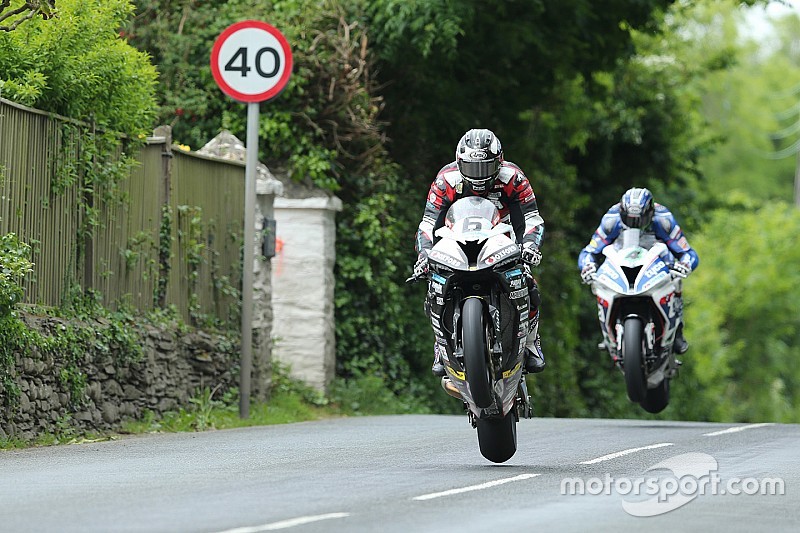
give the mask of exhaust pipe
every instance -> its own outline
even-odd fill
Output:
[[[449,377],[445,376],[441,378],[441,385],[445,392],[449,395],[459,400],[463,401],[461,394],[454,384],[450,381]]]

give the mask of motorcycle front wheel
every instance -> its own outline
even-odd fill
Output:
[[[467,382],[474,402],[479,408],[489,408],[493,402],[493,398],[487,360],[488,354],[487,333],[484,321],[483,304],[479,298],[467,298],[463,304],[462,313],[462,337],[464,361]]]
[[[628,397],[632,401],[638,403],[644,399],[647,392],[647,384],[645,376],[644,360],[643,327],[642,321],[636,317],[631,317],[624,320],[623,331],[622,356],[624,368],[624,373]]]

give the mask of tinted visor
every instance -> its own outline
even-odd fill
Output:
[[[478,185],[477,180],[486,180],[487,185],[489,179],[493,178],[498,172],[500,167],[500,163],[499,159],[493,159],[491,160],[482,160],[476,161],[460,160],[458,164],[460,172],[465,178],[469,178],[471,183]]]
[[[623,217],[623,222],[625,226],[629,228],[640,229],[645,228],[649,225],[652,220],[653,214],[651,211],[642,215],[637,215],[625,214]]]

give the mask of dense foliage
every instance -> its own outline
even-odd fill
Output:
[[[293,1],[265,2],[256,7],[247,2],[230,2],[220,5],[139,0],[137,14],[125,33],[130,42],[150,52],[161,70],[160,120],[171,125],[175,139],[197,148],[225,127],[242,137],[245,127],[244,106],[225,97],[213,81],[208,63],[211,44],[218,34],[231,23],[248,18],[266,20],[281,30],[291,44],[295,67],[288,86],[279,97],[260,107],[261,158],[275,173],[312,184],[337,194],[344,202],[344,211],[337,216],[336,318],[338,374],[344,376],[377,375],[392,382],[399,391],[410,387],[438,398],[438,391],[413,385],[428,363],[429,349],[419,350],[430,334],[421,314],[422,291],[415,289],[411,299],[403,282],[416,214],[411,215],[407,207],[417,203],[406,196],[408,189],[401,176],[401,167],[387,156],[385,127],[379,114],[385,105],[374,79],[372,42],[360,3],[328,0],[316,2]]]
[[[684,418],[716,420],[797,422],[800,418],[800,374],[796,360],[800,342],[800,273],[793,267],[800,259],[800,250],[794,242],[800,228],[800,211],[785,203],[756,208],[745,195],[738,193],[731,196],[729,206],[715,211],[695,242],[698,252],[704,256],[705,264],[686,285],[692,297],[687,313],[695,344],[689,358],[691,369],[680,376],[675,392],[680,401],[673,410]],[[747,250],[741,249],[740,242],[748,242]]]
[[[26,105],[86,121],[134,136],[149,132],[152,126],[156,71],[145,53],[137,50],[119,38],[118,31],[132,12],[133,6],[129,0],[59,0],[57,16],[47,19],[35,18],[8,33],[0,32],[0,95]]]
[[[375,373],[401,388],[420,391],[434,382],[426,375],[432,336],[420,312],[422,291],[402,283],[413,260],[412,238],[430,181],[441,166],[450,161],[456,139],[471,126],[494,128],[504,142],[507,158],[521,165],[531,179],[546,223],[545,260],[537,274],[544,292],[542,334],[551,369],[530,381],[540,415],[643,416],[625,400],[619,377],[595,347],[598,336],[593,300],[574,272],[576,256],[603,213],[626,188],[635,184],[652,186],[660,201],[670,205],[691,235],[708,220],[708,207],[720,204],[713,187],[718,175],[707,163],[726,136],[725,124],[714,120],[709,106],[741,54],[719,20],[733,20],[738,3],[721,0],[696,4],[665,0],[600,3],[586,1],[466,1],[328,0],[315,2],[279,1],[252,7],[238,1],[219,6],[196,3],[141,0],[128,38],[152,54],[161,71],[161,120],[172,124],[177,139],[199,146],[223,127],[244,131],[242,106],[222,97],[210,78],[207,55],[212,39],[228,24],[246,18],[261,18],[280,28],[292,44],[297,68],[285,93],[262,109],[262,158],[273,168],[337,193],[346,205],[338,220],[336,311],[339,376]],[[697,412],[682,411],[674,416],[701,417]],[[703,163],[715,176],[704,175]]]
[[[529,379],[538,416],[647,416],[626,400],[622,380],[595,346],[599,339],[593,298],[578,278],[574,261],[604,212],[631,185],[648,185],[676,214],[701,256],[701,269],[687,281],[687,333],[694,346],[672,392],[676,399],[663,416],[699,419],[800,419],[791,357],[796,356],[794,286],[776,265],[793,263],[792,248],[779,244],[796,230],[797,219],[788,207],[761,208],[727,192],[740,187],[747,196],[780,203],[791,200],[791,156],[795,118],[790,112],[797,82],[797,18],[789,18],[776,27],[777,44],[766,52],[741,39],[741,7],[762,1],[584,0],[313,0],[198,2],[194,0],[137,0],[134,18],[116,35],[128,12],[122,0],[108,2],[110,15],[85,31],[112,37],[111,51],[132,45],[150,55],[158,70],[158,122],[171,125],[176,141],[198,148],[225,127],[241,137],[245,129],[244,106],[223,96],[213,81],[208,62],[212,41],[230,23],[249,18],[265,20],[282,30],[292,45],[296,71],[281,96],[261,107],[260,157],[275,172],[338,194],[346,208],[337,217],[336,313],[338,376],[385,380],[397,390],[427,398],[437,409],[457,408],[428,375],[432,335],[421,311],[422,287],[403,284],[413,261],[413,234],[435,171],[450,161],[457,138],[469,127],[490,127],[502,138],[507,158],[519,164],[531,179],[546,224],[545,259],[537,273],[543,292],[542,333],[549,371]],[[37,47],[15,49],[13,58],[0,54],[4,94],[63,113],[87,116],[84,94],[71,94],[60,76],[37,66]],[[92,67],[91,52],[74,59],[57,50],[64,72],[106,72]],[[735,234],[758,244],[746,258],[737,252]],[[143,124],[114,102],[104,115],[116,123],[111,107],[125,113],[124,124]],[[30,43],[50,30],[31,20]],[[0,37],[0,50],[24,38],[13,33]],[[136,52],[129,68],[142,68],[145,88],[149,77]],[[86,6],[91,0],[64,0],[64,6]],[[142,98],[130,105],[145,110]],[[748,287],[746,296],[731,288]],[[769,361],[756,369],[752,360]]]

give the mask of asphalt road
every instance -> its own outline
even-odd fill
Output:
[[[533,419],[519,423],[519,448],[514,458],[499,466],[480,456],[475,432],[463,416],[388,416],[355,418],[201,433],[138,436],[114,441],[0,452],[0,532],[111,532],[115,531],[251,533],[281,529],[297,533],[343,531],[415,532],[420,531],[628,531],[646,528],[658,531],[800,531],[800,425],[756,425],[610,420]]]

